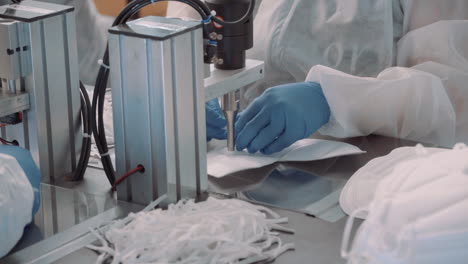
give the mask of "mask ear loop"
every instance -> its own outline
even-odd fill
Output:
[[[364,212],[368,212],[368,208],[360,208],[356,210],[348,217],[345,227],[342,240],[341,247],[341,257],[345,259],[349,259],[350,257],[350,251],[351,232],[352,228],[354,224],[354,220],[358,217],[355,217],[360,213]]]
[[[412,257],[411,250],[409,246],[409,241],[414,241],[415,237],[415,235],[414,224],[413,224],[406,228],[405,228],[399,237],[397,241],[396,249],[395,251],[398,258],[403,259],[406,257],[409,261],[410,259],[407,257]]]
[[[427,149],[422,145],[421,144],[417,144],[415,147],[415,151],[418,156],[421,157],[427,155],[428,153]]]
[[[465,150],[467,147],[467,145],[463,143],[457,143],[453,148],[453,150]]]

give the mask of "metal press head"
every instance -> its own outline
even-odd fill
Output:
[[[235,126],[234,128],[237,113],[238,109],[238,105],[236,100],[236,96],[235,92],[231,92],[229,93],[224,95],[221,101],[221,106],[227,122],[227,147],[228,151],[234,151],[235,149]]]

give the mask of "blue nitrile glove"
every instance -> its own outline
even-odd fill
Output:
[[[260,151],[264,154],[271,154],[280,151],[289,146],[297,141],[308,137],[329,121],[330,115],[330,110],[320,84],[315,82],[305,82],[283,85],[274,87],[267,90],[252,102],[247,109],[240,113],[240,117],[236,123],[236,147],[239,151],[247,148],[250,153],[254,153]]]
[[[37,212],[40,205],[40,188],[41,174],[32,157],[30,152],[27,150],[18,146],[0,145],[0,153],[2,153],[14,157],[22,168],[29,181],[31,184],[34,191],[34,199],[32,213],[33,217]]]
[[[227,135],[226,128],[227,123],[225,119],[224,115],[221,109],[217,98],[216,98],[209,101],[205,104],[206,116],[207,141],[209,141],[213,138],[218,139],[226,139]]]

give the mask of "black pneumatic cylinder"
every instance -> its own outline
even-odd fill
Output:
[[[216,56],[218,58],[216,62],[215,67],[219,69],[228,70],[239,69],[245,67],[246,51],[247,50],[253,47],[253,17],[251,17],[244,22],[233,25],[227,25],[223,26],[218,24],[213,21],[218,38],[218,44]],[[226,21],[235,21],[243,17],[249,9],[250,1],[252,0],[205,0],[205,1],[209,8],[216,11],[216,17]]]

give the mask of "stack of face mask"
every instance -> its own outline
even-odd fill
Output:
[[[418,156],[408,161],[399,163],[377,186],[373,199],[368,206],[354,211],[348,220],[343,238],[342,255],[351,263],[449,263],[468,263],[468,148],[463,145],[457,145],[453,150],[435,152],[426,150],[421,146],[412,149]],[[347,253],[352,223],[355,216],[363,213],[367,214],[367,220],[358,228],[351,250]]]
[[[32,219],[32,212],[34,197],[34,193],[33,188],[22,168],[15,157],[1,153],[0,154],[0,235],[0,258],[7,254],[21,238],[24,228]]]
[[[440,152],[449,151],[448,149],[432,148],[424,148],[421,146],[415,147],[403,147],[395,149],[392,152],[385,156],[376,158],[370,161],[355,173],[352,176],[347,182],[342,191],[340,197],[340,205],[344,211],[349,215],[361,208],[367,208],[376,194],[377,186],[381,183],[383,179],[390,177],[397,165],[403,162],[411,162],[414,160],[421,158],[421,154],[430,155]],[[366,218],[366,210],[361,210],[356,215],[357,218]]]
[[[100,241],[101,247],[89,246],[87,247],[102,253],[96,263],[106,263],[107,259],[112,259],[112,263],[172,263],[176,264],[189,263],[193,264],[220,263],[254,263],[260,261],[271,261],[284,252],[294,248],[294,244],[283,244],[278,233],[272,230],[288,232],[294,231],[283,227],[278,224],[287,222],[287,218],[280,218],[277,214],[266,208],[253,205],[243,201],[233,199],[223,200],[210,198],[206,201],[197,203],[192,200],[182,201],[171,206],[166,210],[160,209],[131,214],[126,218],[115,222],[100,230],[93,231]]]

